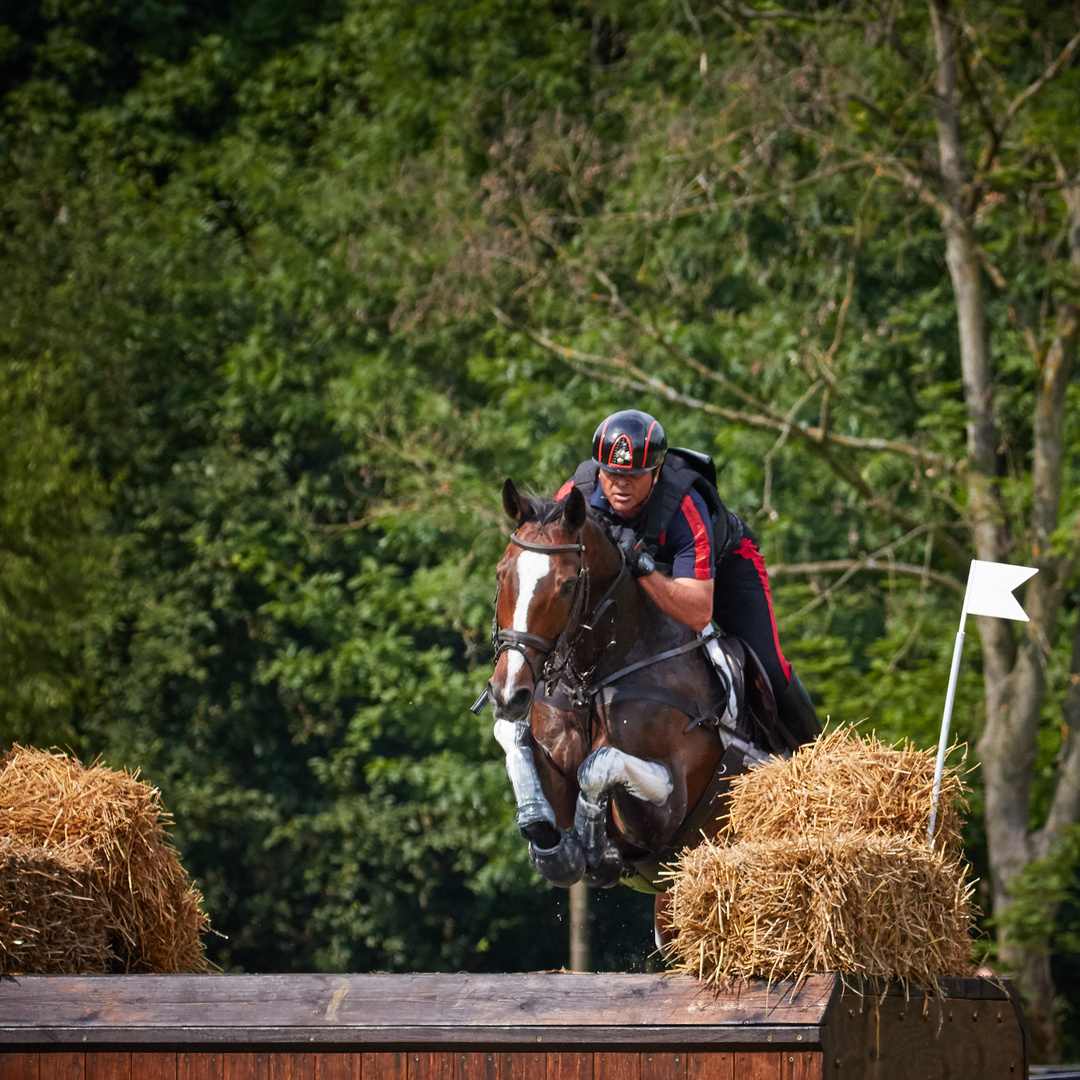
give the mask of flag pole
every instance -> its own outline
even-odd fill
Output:
[[[973,560],[970,565],[958,631],[956,637],[939,743],[928,831],[929,841],[933,842],[943,772],[965,631],[966,617],[970,614],[1014,620],[1030,621],[1013,594],[1014,590],[1038,572],[1035,568],[977,560]]]
[[[934,834],[942,779],[958,677],[965,632],[965,627],[968,605],[968,591],[966,588],[958,631],[956,635],[946,698],[943,715],[936,764],[928,831],[928,839],[932,842]]]

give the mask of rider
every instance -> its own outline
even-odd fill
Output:
[[[610,521],[631,573],[662,612],[703,635],[713,619],[724,633],[739,637],[756,653],[770,681],[782,724],[799,743],[809,741],[822,730],[806,691],[781,651],[765,565],[753,533],[737,516],[726,508],[704,471],[714,476],[708,457],[680,449],[668,456],[667,439],[659,422],[640,410],[624,410],[607,417],[594,433],[592,455],[558,491],[555,499],[562,499],[577,485],[594,509]],[[722,672],[727,665],[716,643],[705,648]]]

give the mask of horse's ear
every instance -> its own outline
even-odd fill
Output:
[[[507,477],[502,490],[502,498],[504,510],[509,518],[520,524],[532,517],[534,513],[532,504],[518,492],[512,480]]]
[[[584,497],[580,489],[574,486],[564,500],[563,513],[564,521],[569,531],[576,532],[584,525],[587,515],[587,505]]]

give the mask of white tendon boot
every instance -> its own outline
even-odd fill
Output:
[[[729,743],[729,736],[723,729],[734,729],[737,715],[737,702],[734,673],[730,661],[716,636],[705,643],[704,650],[724,684],[728,687],[728,700],[726,710],[719,720],[720,726],[720,735],[725,748]],[[717,632],[715,627],[711,624],[698,634],[700,639]]]

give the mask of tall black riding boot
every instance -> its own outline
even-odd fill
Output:
[[[780,721],[802,745],[809,742],[822,733],[822,727],[814,707],[808,694],[796,673],[792,671],[788,686],[779,696],[777,703]]]

